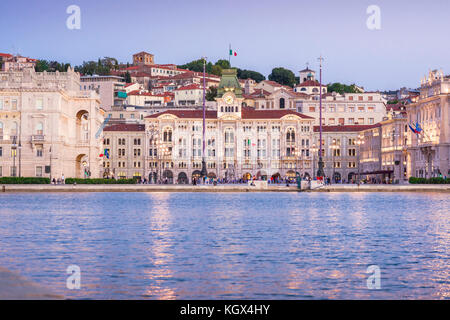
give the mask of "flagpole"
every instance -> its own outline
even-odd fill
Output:
[[[320,123],[319,124],[319,132],[320,130],[319,137],[319,159],[318,166],[319,168],[317,174],[318,177],[324,177],[324,169],[323,171],[324,165],[322,156],[322,149],[323,145],[322,140],[322,63],[324,59],[321,55],[318,59],[320,63],[320,69],[319,88],[320,92],[319,93],[319,101],[320,99],[319,106],[320,111],[319,114],[319,119]]]
[[[206,164],[205,157],[205,145],[206,136],[205,138],[206,118],[206,82],[205,78],[206,72],[206,57],[202,57],[203,61],[203,121],[202,136],[203,140],[202,147],[202,166],[201,173],[202,181],[204,184],[207,174]]]

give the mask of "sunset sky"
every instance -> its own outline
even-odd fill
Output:
[[[116,57],[120,62],[131,62],[131,55],[142,50],[155,54],[156,63],[182,64],[205,55],[214,62],[218,59],[228,59],[228,47],[230,43],[238,55],[231,58],[233,66],[258,71],[267,76],[274,67],[285,67],[297,73],[309,62],[311,68],[318,70],[318,56],[324,55],[324,83],[334,82],[355,83],[369,90],[396,89],[400,87],[417,87],[420,83],[420,78],[431,69],[443,69],[445,74],[450,74],[450,42],[448,38],[450,27],[450,0],[421,1],[417,0],[404,1],[360,0],[337,1],[333,0],[306,1],[302,0],[252,0],[204,1],[190,0],[140,1],[98,0],[94,1],[76,0],[30,1],[2,1],[0,25],[1,35],[0,52],[16,53],[35,58],[49,59],[76,64],[106,56]],[[70,30],[65,26],[68,15],[65,10],[71,5],[78,5],[81,10],[81,30]],[[365,24],[369,15],[365,12],[369,5],[378,5],[381,10],[381,30],[369,30]]]

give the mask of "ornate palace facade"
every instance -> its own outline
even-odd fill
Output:
[[[103,111],[99,107],[99,99],[95,92],[80,92],[80,76],[70,69],[65,73],[37,73],[32,69],[25,69],[21,71],[0,72],[0,176],[53,177],[83,177],[85,172],[91,172],[91,176],[96,177],[100,174],[99,169],[100,163],[99,156],[102,146],[101,140],[95,136],[96,132],[103,122]]]
[[[450,178],[450,76],[444,77],[442,71],[430,71],[427,78],[422,79],[421,83],[419,101],[407,106],[408,123],[413,125],[417,123],[421,126],[422,132],[418,134],[409,131],[407,150],[408,150],[408,176],[423,177],[437,177],[442,175]]]

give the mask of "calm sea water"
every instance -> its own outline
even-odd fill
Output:
[[[344,298],[348,299],[413,298],[450,299],[450,202],[447,194],[417,193],[192,193],[92,193],[0,194],[0,266],[16,271],[68,298],[95,299],[323,299]],[[77,264],[81,270],[81,290],[66,289],[66,267]],[[381,290],[368,290],[366,269],[370,265],[378,265],[381,270]]]

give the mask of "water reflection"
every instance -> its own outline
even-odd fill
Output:
[[[228,193],[224,194],[180,193],[77,193],[71,194],[0,194],[0,265],[19,272],[69,298],[225,299],[356,298],[369,299],[392,298],[410,299],[415,298],[450,299],[449,267],[450,205],[445,194],[339,193]],[[76,292],[65,289],[65,268],[71,264],[80,265],[82,272],[82,290]],[[382,271],[382,290],[373,291],[366,288],[367,265],[378,264]]]

